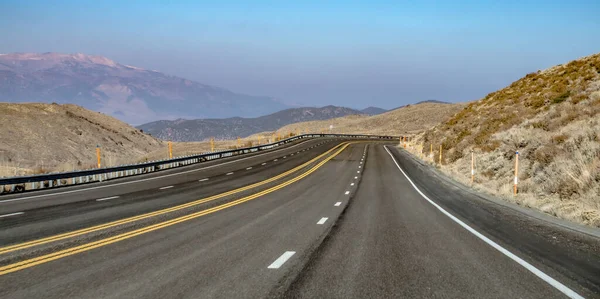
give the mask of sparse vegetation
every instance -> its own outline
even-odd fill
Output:
[[[476,188],[496,195],[525,206],[534,207],[552,215],[600,227],[600,118],[600,54],[595,54],[566,64],[529,74],[504,89],[491,93],[481,100],[471,103],[453,117],[420,135],[417,142],[436,145],[443,144],[447,152],[443,171],[464,182],[470,182],[470,155],[463,154],[472,150],[476,153],[479,177]],[[512,196],[512,179],[514,168],[514,150],[520,151],[520,194],[516,197]]]

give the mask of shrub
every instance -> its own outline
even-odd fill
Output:
[[[561,144],[565,142],[568,138],[569,136],[565,134],[559,134],[561,135],[556,135],[552,137],[552,141],[557,144]]]
[[[552,162],[557,152],[556,148],[553,146],[542,146],[535,151],[533,157],[534,161],[538,162],[541,166],[546,166]]]
[[[552,99],[551,103],[555,104],[563,102],[568,99],[571,93],[569,90],[567,90],[558,96]]]

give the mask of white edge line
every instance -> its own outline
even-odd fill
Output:
[[[147,178],[130,181],[104,185],[81,189],[59,192],[55,192],[51,193],[32,196],[17,198],[12,199],[0,200],[0,204],[7,202],[36,198],[79,192],[80,192],[123,185],[136,183],[174,176],[189,173],[195,172],[220,166],[250,159],[273,153],[273,151],[255,155],[247,157],[221,163],[200,168],[168,174],[165,175]],[[281,150],[288,149],[304,144],[300,143],[289,147],[281,148]]]
[[[319,225],[321,225],[325,223],[328,219],[327,217],[324,217],[320,219],[317,223]]]
[[[421,192],[399,165],[396,160],[386,146],[384,144],[384,147],[398,168],[417,192],[432,205],[455,222],[495,249],[519,264],[532,273],[566,295],[571,298],[585,298],[551,277],[527,262],[480,233],[445,210]]]
[[[340,206],[342,202],[336,202],[334,206]]]
[[[23,212],[16,212],[14,213],[7,214],[3,215],[0,215],[0,218],[14,216],[21,215],[25,213]]]
[[[251,170],[253,168],[251,167],[247,167],[246,170]]]
[[[226,175],[231,175],[235,173],[233,172],[228,172],[230,173],[226,173]]]
[[[119,198],[119,196],[111,196],[113,197],[108,197],[104,198],[96,199],[96,201],[103,201],[113,199]]]
[[[281,267],[284,263],[296,253],[295,251],[286,251],[278,258],[271,264],[268,267],[268,269],[277,269]]]
[[[209,178],[203,178],[205,179],[200,179],[199,182],[201,182],[209,180]]]
[[[171,185],[172,186],[167,186],[159,188],[159,190],[169,189],[175,187]]]

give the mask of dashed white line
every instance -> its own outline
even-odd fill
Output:
[[[114,199],[119,198],[119,196],[113,196],[111,197],[96,199],[96,201],[104,201]]]
[[[235,172],[230,172],[225,175],[231,175]]]
[[[360,173],[360,171],[357,171],[357,173]]]
[[[465,229],[489,245],[517,263],[564,294],[571,298],[583,298],[582,296],[540,270],[493,241],[468,225],[444,209],[424,194],[413,182],[400,166],[386,145],[384,147],[397,167],[412,186],[423,198],[445,215]]]
[[[246,170],[251,170],[253,168],[251,167],[247,167]]]
[[[0,215],[0,218],[14,216],[21,215],[25,213],[23,212],[16,212],[14,213],[7,214],[3,215]]]
[[[327,217],[324,217],[320,219],[317,223],[319,225],[321,225],[325,223],[328,219]]]
[[[347,195],[351,192],[347,191],[346,190],[345,195]]]
[[[159,190],[170,189],[168,188],[172,188],[175,186],[170,185],[172,186],[167,186],[159,188]]]
[[[201,182],[209,180],[209,178],[203,178],[205,179],[200,179],[199,182]]]
[[[268,267],[268,269],[277,269],[281,267],[284,263],[296,253],[295,251],[287,251],[284,253],[277,259],[271,264]]]
[[[342,202],[336,202],[334,206],[340,206]]]
[[[355,176],[354,179],[357,179],[359,177]]]
[[[286,157],[287,156],[282,157],[285,159]]]
[[[275,162],[279,160],[277,159],[272,160]]]
[[[351,186],[354,186],[355,183],[351,183]]]
[[[263,166],[267,164],[268,163],[263,163],[260,165],[264,165]]]
[[[361,168],[361,166],[358,166],[358,168]]]

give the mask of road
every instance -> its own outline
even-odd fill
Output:
[[[527,215],[509,206],[491,202],[439,178],[428,168],[393,146],[364,141],[320,140],[306,142],[255,157],[230,160],[228,164],[203,164],[176,171],[142,176],[130,183],[91,189],[101,185],[82,186],[77,189],[54,190],[41,198],[32,193],[0,200],[0,214],[24,212],[17,215],[0,218],[0,298],[459,298],[529,298],[600,297],[600,238]]]

